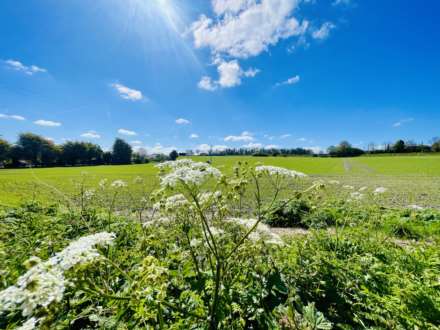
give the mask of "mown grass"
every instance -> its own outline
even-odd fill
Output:
[[[382,186],[389,188],[390,192],[387,197],[387,201],[390,205],[403,206],[413,204],[440,208],[440,156],[435,156],[387,156],[348,158],[281,157],[262,157],[240,156],[218,157],[192,157],[198,161],[205,161],[212,160],[212,165],[226,173],[230,173],[237,162],[245,162],[252,164],[260,163],[293,169],[306,173],[314,179],[335,179],[346,185],[352,185],[356,188],[367,186],[371,188]],[[52,168],[22,169],[6,169],[0,170],[0,204],[7,205],[17,205],[30,198],[45,202],[53,202],[63,194],[69,194],[75,191],[75,185],[86,177],[87,185],[94,186],[102,179],[114,180],[121,179],[129,183],[137,177],[143,178],[145,182],[152,186],[157,185],[157,170],[152,163],[142,165]]]

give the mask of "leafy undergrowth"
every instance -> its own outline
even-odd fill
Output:
[[[124,182],[116,181],[107,186],[109,198],[83,189],[77,205],[45,207],[31,201],[20,207],[0,209],[0,329],[12,329],[18,327],[49,329],[59,328],[86,329],[386,329],[438,329],[440,325],[440,256],[439,213],[431,210],[398,210],[381,208],[380,204],[322,199],[322,184],[312,183],[309,190],[295,193],[287,201],[255,195],[255,201],[241,201],[250,183],[255,181],[257,193],[264,179],[267,185],[274,184],[276,196],[288,179],[298,180],[301,174],[274,168],[238,169],[232,178],[219,177],[215,192],[202,191],[200,183],[175,181],[180,165],[173,165],[178,169],[163,174],[164,188],[132,203],[132,216],[124,216],[114,210],[117,198],[124,195]],[[277,226],[298,226],[309,229],[309,234],[281,239],[262,224],[263,220]],[[201,163],[181,165],[191,168],[192,176],[215,176],[216,172]]]

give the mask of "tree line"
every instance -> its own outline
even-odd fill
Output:
[[[134,152],[131,146],[124,139],[116,138],[111,151],[103,151],[99,145],[88,142],[78,141],[68,141],[63,144],[58,145],[43,137],[32,133],[21,133],[16,143],[12,144],[5,140],[0,138],[0,167],[14,167],[37,166],[44,167],[59,166],[100,165],[142,163],[148,163],[151,159],[143,152]],[[386,143],[381,148],[377,148],[371,142],[366,150],[354,147],[348,141],[342,141],[339,145],[329,147],[326,153],[322,152],[319,156],[342,157],[352,157],[367,154],[403,153],[424,152],[440,152],[440,138],[433,138],[431,145],[419,144],[408,141],[399,140],[394,143]],[[216,156],[237,155],[264,156],[316,156],[311,150],[303,148],[273,148],[269,149],[253,148],[229,148],[225,149],[205,151],[199,154]],[[174,160],[180,155],[191,155],[193,151],[181,154],[174,150],[168,155],[157,155],[151,160],[158,161],[169,159]]]
[[[51,141],[41,136],[31,133],[24,133],[19,135],[17,142],[12,144],[3,139],[0,139],[0,165],[7,167],[42,166],[42,167],[59,166],[93,165],[116,164],[129,164],[133,162],[147,162],[146,157],[133,153],[132,147],[128,143],[121,139],[117,138],[114,143],[111,151],[103,151],[99,145],[88,142],[78,141],[68,141],[61,145],[57,145]]]
[[[379,148],[376,147],[374,143],[370,143],[367,148],[367,151],[360,148],[353,147],[350,143],[346,141],[342,141],[339,145],[335,146],[330,146],[328,149],[328,155],[332,157],[352,157],[359,156],[365,154],[385,154],[408,153],[419,153],[440,152],[440,138],[433,138],[432,143],[428,145],[422,143],[418,144],[411,141],[404,142],[401,138],[394,143],[386,143]]]

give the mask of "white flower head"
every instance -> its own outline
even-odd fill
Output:
[[[408,205],[407,208],[415,210],[424,210],[424,207],[414,204],[410,205]]]
[[[374,190],[374,194],[381,194],[385,193],[388,189],[384,187],[379,187]]]
[[[161,185],[164,187],[171,186],[169,187],[174,187],[181,183],[189,184],[194,185],[200,185],[206,180],[211,177],[217,177],[217,178],[221,176],[221,172],[217,169],[213,167],[206,163],[198,162],[194,162],[189,159],[181,159],[183,160],[165,162],[158,165],[161,170],[168,169],[172,171],[166,174],[161,177]]]
[[[0,292],[0,314],[6,311],[21,308],[23,317],[32,315],[37,308],[49,306],[53,301],[58,302],[62,300],[67,282],[63,272],[78,264],[91,261],[100,255],[94,247],[100,245],[110,244],[115,235],[104,232],[83,237],[71,243],[63,250],[44,262],[35,257],[31,258],[28,263],[33,265],[26,273],[19,277],[15,285],[11,286]]]
[[[35,317],[31,317],[31,318],[27,320],[24,324],[17,328],[15,329],[18,330],[31,330],[35,329],[40,321],[40,319],[36,319]]]
[[[254,242],[263,241],[267,244],[283,245],[284,243],[280,236],[274,233],[270,229],[270,227],[260,222],[259,222],[254,230],[248,237],[248,239]],[[258,220],[254,219],[234,218],[230,218],[226,221],[237,224],[245,228],[245,230],[249,230],[254,227]]]
[[[281,167],[260,165],[262,166],[257,166],[255,169],[257,173],[265,173],[271,176],[279,176],[296,178],[301,177],[306,177],[307,175],[303,173],[293,170],[289,170]]]
[[[111,187],[116,188],[118,189],[123,188],[127,186],[126,182],[122,180],[116,180],[111,183]]]
[[[353,186],[349,185],[343,185],[343,188],[348,190],[352,190],[355,188]]]
[[[350,194],[351,198],[352,198],[356,200],[360,200],[364,198],[364,194],[363,194],[359,192],[353,192]]]

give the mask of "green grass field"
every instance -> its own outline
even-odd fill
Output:
[[[306,173],[313,179],[335,179],[355,187],[368,186],[372,188],[380,185],[390,189],[389,202],[394,205],[418,204],[423,206],[440,207],[440,156],[389,156],[346,158],[279,157],[246,157],[242,156],[216,157],[212,158],[214,166],[225,172],[231,171],[236,162],[246,162],[250,164],[261,163],[293,169]],[[59,194],[70,194],[75,191],[77,183],[85,180],[87,185],[94,186],[103,178],[111,180],[121,179],[131,183],[135,177],[142,177],[146,183],[152,186],[157,185],[156,169],[152,163],[143,165],[113,166],[47,168],[25,169],[0,169],[0,204],[7,205],[18,205],[21,201],[32,198],[46,202],[55,201]],[[206,161],[210,157],[193,157],[199,161]]]

